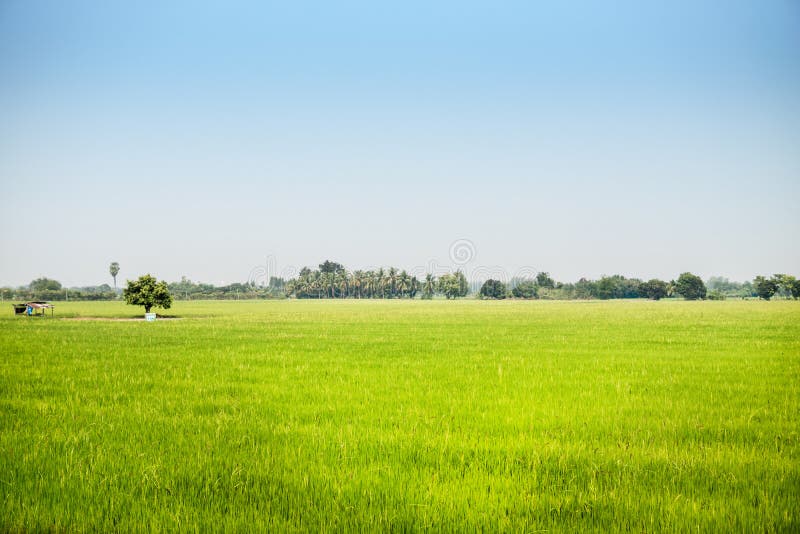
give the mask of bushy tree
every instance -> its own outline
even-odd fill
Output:
[[[550,277],[549,273],[545,272],[539,272],[536,276],[536,281],[538,286],[551,289],[555,288],[555,281]]]
[[[795,299],[796,299],[800,298],[800,280],[796,279],[792,281],[790,287],[789,285],[789,289],[791,296]]]
[[[777,292],[779,285],[775,277],[771,278],[767,278],[763,276],[757,276],[754,280],[754,286],[758,297],[764,300],[770,300],[773,295]]]
[[[775,274],[773,278],[779,287],[779,291],[782,296],[786,298],[792,297],[797,299],[797,295],[793,292],[793,288],[797,285],[797,281],[795,277],[790,275],[784,274]]]
[[[538,297],[538,287],[536,283],[528,280],[517,283],[512,289],[512,294],[515,298],[530,299],[534,299]]]
[[[700,277],[689,272],[685,272],[680,275],[674,286],[674,291],[682,296],[685,300],[694,300],[705,299],[707,291],[704,283]]]
[[[57,291],[62,289],[62,284],[55,280],[44,277],[33,280],[29,285],[30,290],[35,292],[46,291]]]
[[[145,312],[148,314],[153,307],[159,307],[165,309],[169,309],[173,301],[166,282],[158,280],[149,274],[140,277],[135,281],[128,281],[127,286],[123,292],[123,296],[127,304],[132,305],[140,305],[145,307]]]
[[[642,296],[652,300],[660,300],[668,295],[668,284],[664,281],[656,279],[652,279],[641,284],[640,289]]]
[[[485,298],[500,299],[505,299],[507,292],[506,285],[499,280],[489,279],[482,286],[480,290],[480,295]]]
[[[469,290],[469,286],[465,276],[461,271],[456,271],[455,273],[442,275],[439,279],[438,284],[438,289],[448,299],[453,299],[459,297],[463,297],[467,295]]]
[[[319,272],[327,274],[340,274],[345,272],[345,269],[343,265],[329,260],[326,260],[325,262],[319,265]]]

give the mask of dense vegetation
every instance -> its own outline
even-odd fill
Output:
[[[317,269],[303,268],[295,279],[287,280],[272,275],[267,284],[247,283],[234,283],[223,286],[194,282],[184,277],[180,281],[166,284],[174,300],[233,299],[281,299],[289,297],[301,299],[347,298],[364,299],[406,299],[415,298],[430,299],[437,296],[450,299],[464,297],[471,293],[482,298],[504,298],[561,300],[584,299],[631,299],[644,298],[654,300],[670,297],[681,297],[687,300],[705,299],[720,300],[727,298],[800,298],[800,281],[793,276],[778,273],[770,277],[759,276],[752,282],[737,283],[722,277],[712,277],[705,282],[692,273],[683,273],[674,281],[652,279],[645,281],[620,275],[604,276],[597,280],[582,278],[574,283],[558,282],[544,271],[531,278],[515,278],[507,282],[491,279],[484,282],[470,282],[462,271],[436,276],[427,273],[422,279],[396,267],[350,271],[337,262],[325,261]],[[0,289],[0,297],[4,300],[115,300],[121,294],[107,285],[65,289],[55,280],[40,278],[23,287]],[[487,283],[493,287],[489,295],[481,289]]]
[[[0,317],[0,468],[3,498],[0,531],[61,532],[284,531],[653,532],[797,532],[800,527],[800,384],[797,379],[800,362],[800,308],[793,302],[621,302],[407,301],[406,300],[175,302],[172,311],[182,320],[147,322]],[[69,303],[60,304],[58,317],[132,316],[124,303]]]

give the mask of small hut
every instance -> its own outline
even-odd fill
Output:
[[[31,317],[34,316],[46,316],[46,312],[49,308],[52,317],[54,313],[54,305],[45,301],[31,301],[25,303],[17,304],[13,304],[15,315],[23,315]]]

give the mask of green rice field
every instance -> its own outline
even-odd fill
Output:
[[[800,531],[800,302],[724,302],[386,301],[316,301],[176,302],[168,313],[180,318],[153,322],[108,319],[141,316],[144,311],[118,303],[58,303],[55,318],[15,317],[5,302],[0,325],[0,531],[387,531],[746,531]]]

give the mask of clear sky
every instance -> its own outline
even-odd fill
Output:
[[[108,263],[119,261],[122,280],[148,272],[170,281],[187,277],[213,283],[246,281],[254,268],[268,262],[279,272],[332,259],[351,267],[453,265],[449,251],[455,240],[468,239],[475,253],[464,269],[499,266],[511,274],[522,268],[545,270],[563,282],[609,274],[670,279],[685,271],[745,280],[757,274],[800,273],[800,3],[795,0],[628,2],[414,2],[157,2],[1,0],[0,19],[0,285],[26,283],[41,275],[72,286],[110,282]]]

